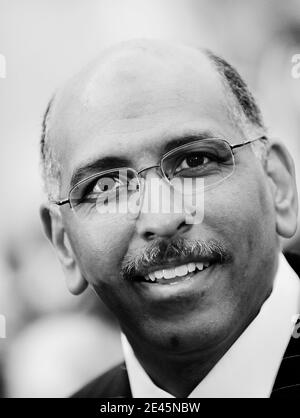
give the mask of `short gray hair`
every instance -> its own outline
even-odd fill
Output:
[[[42,123],[42,130],[40,142],[40,153],[42,169],[42,175],[44,184],[44,188],[47,195],[50,200],[58,199],[59,194],[60,190],[60,186],[61,172],[59,163],[56,158],[54,154],[53,147],[49,139],[50,121],[51,112],[53,103],[55,96],[53,96],[49,102],[45,111]]]

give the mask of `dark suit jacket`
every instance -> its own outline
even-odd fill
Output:
[[[280,366],[271,394],[271,398],[300,398],[300,338],[296,338],[292,337],[289,343]],[[125,364],[124,362],[111,369],[101,376],[95,379],[78,392],[71,397],[78,398],[132,398],[128,376]],[[300,275],[300,256],[293,254],[285,254],[288,261],[299,277]],[[274,332],[276,332],[276,324],[274,324]]]

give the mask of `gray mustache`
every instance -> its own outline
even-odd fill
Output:
[[[178,238],[173,240],[160,239],[153,242],[139,255],[133,255],[127,254],[122,261],[121,269],[121,273],[124,279],[129,279],[135,276],[139,276],[146,272],[151,268],[164,264],[174,259],[179,259],[183,261],[189,259],[196,259],[203,258],[213,262],[224,263],[230,261],[231,257],[229,252],[221,242],[213,239],[207,241],[197,240],[187,240],[182,238]]]

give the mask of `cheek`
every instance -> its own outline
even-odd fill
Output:
[[[71,243],[76,255],[77,261],[84,276],[91,284],[98,285],[112,280],[113,276],[119,276],[121,263],[127,251],[134,229],[134,222],[125,218],[115,217],[106,222],[102,220],[83,225],[77,225],[74,229],[74,225],[69,230],[71,237]]]
[[[263,174],[259,172],[247,171],[241,175],[237,176],[229,182],[229,180],[218,187],[207,192],[205,196],[205,211],[204,224],[221,236],[231,248],[233,255],[238,254],[240,258],[248,258],[255,255],[260,259],[264,256],[264,252],[276,242],[276,232],[275,217],[270,190]]]
[[[222,322],[222,318],[237,317],[235,316],[245,317],[255,310],[268,291],[273,275],[273,268],[277,246],[274,212],[270,195],[266,183],[255,177],[247,176],[247,180],[240,178],[235,182],[224,184],[220,187],[212,190],[206,195],[205,214],[203,226],[206,230],[204,233],[221,240],[232,256],[232,262],[224,266],[224,274],[218,282],[209,296],[212,308],[218,321]]]

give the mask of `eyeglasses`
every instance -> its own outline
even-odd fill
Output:
[[[235,163],[233,150],[249,144],[259,140],[268,140],[264,135],[255,139],[232,145],[227,140],[218,138],[209,138],[195,141],[178,147],[163,155],[159,164],[144,168],[138,171],[128,167],[115,168],[97,173],[82,180],[71,188],[66,199],[51,201],[58,206],[69,204],[71,209],[81,217],[91,216],[94,212],[107,213],[107,208],[112,202],[119,205],[119,209],[127,205],[134,196],[135,202],[139,201],[143,192],[142,178],[145,172],[150,169],[157,169],[164,180],[175,190],[179,190],[184,194],[197,193],[197,180],[201,178],[204,190],[212,188],[229,178],[234,173]],[[188,183],[188,187],[184,186]]]

